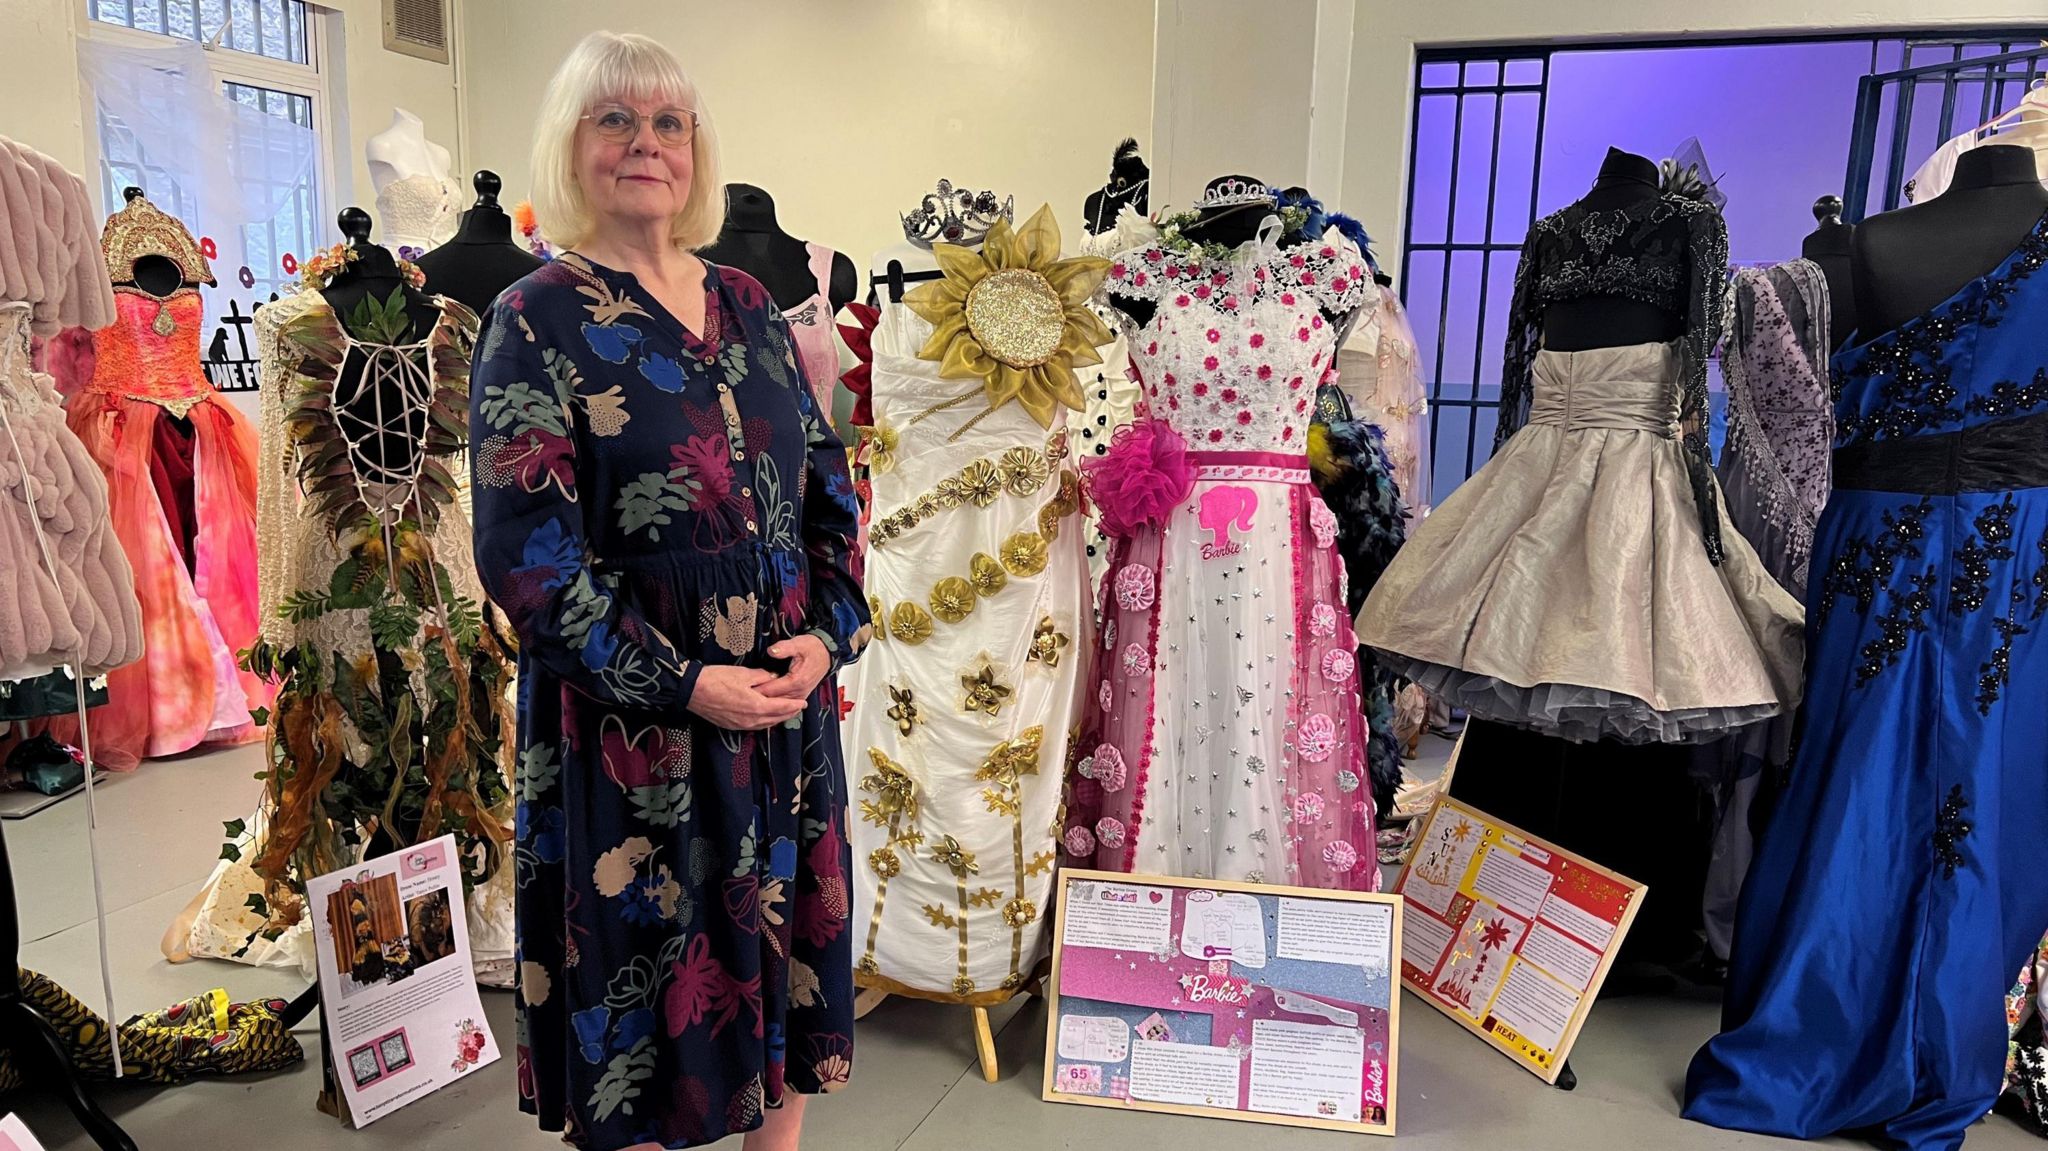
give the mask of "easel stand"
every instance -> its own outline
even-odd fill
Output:
[[[11,1057],[25,1084],[35,1086],[62,1099],[91,1140],[104,1151],[137,1151],[135,1142],[84,1092],[65,1046],[48,1023],[30,1008],[23,996],[19,975],[19,927],[13,878],[5,844],[4,830],[0,830],[0,1048]]]
[[[969,1008],[972,1014],[971,1023],[981,1074],[985,1081],[992,1084],[999,1081],[1000,1069],[988,1007],[976,1006]],[[890,992],[877,988],[862,988],[857,993],[854,1010],[855,1020],[864,1018],[890,996]],[[1017,992],[1017,997],[1042,995],[1049,961],[1041,961],[1027,981]]]

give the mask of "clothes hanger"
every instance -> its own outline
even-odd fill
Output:
[[[2041,123],[2048,120],[2048,77],[2035,79],[2020,101],[2011,108],[2001,112],[1972,131],[1972,135],[1979,135],[2010,123],[2019,124]],[[2029,119],[2029,114],[2038,115],[2041,119]]]

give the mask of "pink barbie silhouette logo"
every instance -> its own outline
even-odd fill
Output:
[[[1253,527],[1253,519],[1259,500],[1257,492],[1250,488],[1236,485],[1220,485],[1202,494],[1198,522],[1201,528],[1212,534],[1212,542],[1202,546],[1202,557],[1207,560],[1237,555],[1243,550],[1243,545],[1231,537],[1232,531],[1247,532]]]

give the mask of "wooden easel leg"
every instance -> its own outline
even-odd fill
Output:
[[[974,1007],[973,1018],[976,1044],[983,1077],[989,1083],[997,1083],[999,1076],[999,1066],[988,1011],[983,1007]]]
[[[864,1018],[883,1002],[888,996],[889,992],[874,988],[865,988],[858,991],[854,1007],[854,1019],[859,1020]]]

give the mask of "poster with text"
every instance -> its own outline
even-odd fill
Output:
[[[1646,890],[1645,886],[1526,835],[1446,796],[1431,810],[1394,890],[1406,900],[1405,934],[1400,952],[1402,982],[1414,993],[1545,1080],[1555,1083]]]
[[[1060,873],[1043,1094],[1045,1100],[1390,1135],[1394,1134],[1399,1000],[1394,976],[1401,945],[1401,905],[1397,896],[1075,870]]]
[[[362,1127],[496,1061],[500,1053],[484,1015],[470,957],[460,859],[451,835],[312,880],[308,885],[331,1061],[355,1127]]]

